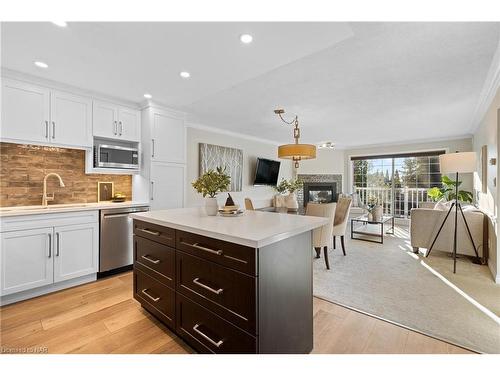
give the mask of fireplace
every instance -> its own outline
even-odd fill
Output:
[[[321,203],[326,203],[337,202],[337,183],[335,182],[319,183],[321,182],[312,182],[308,183],[304,183],[303,190],[303,204],[305,208],[308,202]]]

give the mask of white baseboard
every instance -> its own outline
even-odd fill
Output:
[[[41,287],[28,290],[0,297],[0,306],[2,306],[29,299],[50,293],[65,289],[87,283],[97,280],[97,274],[92,274],[83,276],[70,280],[64,281],[46,286]]]

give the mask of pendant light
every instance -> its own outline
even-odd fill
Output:
[[[303,144],[299,143],[300,133],[299,125],[297,116],[291,121],[286,121],[281,115],[286,112],[282,109],[277,109],[273,112],[278,115],[282,121],[286,124],[294,126],[293,135],[296,143],[290,144],[285,144],[278,147],[278,157],[282,159],[290,159],[294,161],[295,168],[299,168],[299,161],[308,159],[312,159],[316,158],[316,146],[311,144]]]

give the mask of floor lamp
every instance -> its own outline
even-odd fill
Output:
[[[439,156],[440,168],[440,173],[447,174],[455,173],[456,177],[455,192],[455,198],[448,211],[425,257],[428,257],[436,241],[450,214],[454,210],[454,224],[453,255],[453,273],[456,273],[457,243],[457,228],[458,212],[460,211],[464,221],[467,232],[475,252],[476,256],[474,263],[481,264],[477,249],[475,245],[467,222],[460,203],[458,199],[458,173],[473,173],[476,169],[476,152],[457,152],[453,153],[443,154]]]

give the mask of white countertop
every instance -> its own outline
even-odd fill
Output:
[[[63,204],[57,204],[45,206],[40,205],[30,206],[18,206],[4,207],[0,208],[0,217],[5,217],[25,215],[41,214],[58,213],[62,212],[81,211],[106,209],[115,208],[121,208],[143,206],[149,206],[149,202],[128,201],[120,202],[115,203],[111,202],[87,203]]]
[[[265,246],[316,228],[328,223],[328,219],[325,218],[257,211],[245,211],[243,215],[238,217],[206,216],[204,208],[187,208],[162,210],[130,214],[132,218],[168,227],[247,246],[257,248]]]

